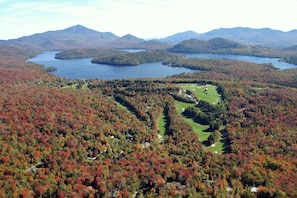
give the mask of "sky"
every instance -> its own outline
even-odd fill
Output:
[[[297,0],[63,0],[0,0],[0,40],[12,39],[53,30],[60,30],[79,24],[91,29],[101,32],[111,32],[118,36],[122,36],[126,34],[131,34],[140,38],[148,39],[153,38],[163,38],[181,32],[190,31],[194,31],[198,33],[204,33],[211,30],[221,28],[243,27],[258,28],[269,28],[284,31],[289,31],[297,28]]]

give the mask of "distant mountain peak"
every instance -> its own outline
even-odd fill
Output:
[[[91,29],[79,24],[61,30],[49,31],[42,33],[36,33],[36,34],[6,41],[10,45],[15,46],[19,45],[20,46],[31,47],[46,50],[60,50],[64,49],[101,47],[124,48],[130,48],[142,46],[142,48],[157,46],[159,48],[163,48],[174,45],[186,40],[193,39],[197,39],[203,41],[218,37],[241,43],[247,45],[258,45],[276,48],[283,48],[297,45],[297,29],[285,32],[279,30],[275,30],[268,28],[254,29],[247,27],[223,28],[217,29],[204,33],[199,34],[193,31],[187,31],[178,33],[159,40],[162,44],[159,43],[145,42],[145,40],[129,34],[119,37],[110,32],[101,32]],[[220,43],[218,44],[226,43],[229,47],[230,42],[216,39],[209,42],[212,43]]]
[[[140,39],[135,36],[131,34],[127,34],[123,36],[120,38],[129,39]]]
[[[188,34],[192,34],[197,35],[198,33],[194,31],[190,30],[188,31],[183,32],[181,33]]]
[[[68,28],[87,28],[85,26],[78,24],[70,27]]]
[[[107,32],[99,32],[95,30],[87,28],[81,25],[75,25],[62,30],[50,31],[16,39],[10,40],[9,42],[15,45],[31,46],[35,48],[46,50],[58,50],[78,48],[91,48],[103,46],[104,44],[115,40],[119,38],[119,37],[111,33]]]
[[[296,45],[297,41],[297,30],[293,30],[288,32],[285,32],[278,30],[271,29],[266,27],[266,28],[255,29],[247,27],[236,27],[232,28],[223,28],[215,29],[205,33],[195,35],[192,31],[183,32],[172,35],[160,40],[160,41],[171,44],[176,44],[181,42],[185,40],[188,40],[193,38],[201,40],[209,40],[213,38],[219,37],[230,40],[235,41],[247,45],[259,45],[267,47],[278,48],[282,48],[290,46]]]
[[[127,34],[118,39],[119,40],[124,40],[128,41],[129,39],[129,41],[142,42],[146,40],[142,39],[141,39],[135,36],[130,34]]]
[[[289,33],[297,33],[297,29],[295,29],[288,32]]]
[[[161,39],[162,42],[174,44],[174,43],[178,43],[184,40],[192,39],[193,38],[197,39],[199,38],[199,34],[193,31],[185,31],[187,32],[183,32],[177,33],[171,36],[167,37],[163,39]]]
[[[78,33],[95,32],[96,31],[85,27],[81,25],[76,25],[71,27],[70,27],[64,30],[65,31],[67,32]]]

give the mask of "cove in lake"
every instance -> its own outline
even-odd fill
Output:
[[[61,51],[45,51],[44,53],[39,55],[34,58],[28,60],[28,61],[44,65],[46,67],[55,67],[58,69],[51,73],[58,76],[63,77],[70,79],[100,79],[105,80],[116,79],[139,78],[160,78],[182,73],[188,73],[199,72],[199,70],[195,70],[182,67],[171,67],[164,65],[160,62],[147,63],[136,66],[114,66],[103,64],[97,64],[91,63],[91,58],[76,59],[66,60],[55,59],[55,54]],[[253,57],[253,56],[211,54],[186,54],[186,58],[221,58],[238,60],[256,63],[260,64],[263,63],[270,63],[281,70],[293,68],[297,68],[297,66],[295,65],[284,62],[280,62],[279,59],[275,58]]]
[[[44,53],[39,55],[27,61],[36,63],[49,67],[56,67],[57,71],[51,72],[51,74],[70,79],[100,79],[105,80],[116,79],[139,78],[158,78],[170,76],[177,74],[184,73],[188,73],[199,72],[199,70],[195,70],[182,67],[170,67],[162,64],[162,62],[157,62],[141,64],[137,66],[114,66],[103,64],[99,64],[91,63],[91,58],[76,59],[66,60],[55,59],[55,54],[61,51],[45,51]]]

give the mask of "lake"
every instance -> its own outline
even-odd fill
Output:
[[[255,63],[260,64],[267,63],[271,63],[275,67],[280,69],[281,70],[295,68],[297,68],[297,65],[292,64],[280,61],[279,62],[279,58],[275,58],[257,57],[253,56],[237,55],[219,54],[186,54],[186,58],[209,58],[226,59],[230,59],[243,61]]]
[[[61,51],[45,51],[44,53],[39,55],[34,58],[28,60],[28,61],[44,65],[46,67],[55,67],[58,69],[50,74],[71,79],[100,79],[105,80],[116,79],[139,78],[158,78],[170,76],[177,74],[184,73],[191,73],[200,71],[181,67],[171,67],[164,65],[160,62],[147,63],[136,66],[113,66],[105,64],[99,64],[91,63],[91,58],[64,60],[55,59],[55,54]]]
[[[55,59],[55,54],[61,51],[45,51],[44,53],[39,55],[34,58],[28,60],[28,61],[44,65],[46,67],[56,67],[57,71],[51,72],[54,75],[71,79],[99,79],[106,80],[115,79],[138,78],[160,78],[182,73],[188,73],[199,72],[199,70],[195,70],[182,67],[171,67],[164,65],[160,62],[147,63],[136,66],[114,66],[103,64],[97,64],[91,63],[91,58],[76,59],[66,60]],[[219,58],[232,59],[256,63],[270,63],[281,70],[293,68],[297,68],[297,66],[295,65],[284,62],[280,62],[277,58],[270,58],[247,56],[237,55],[233,55],[207,54],[186,54],[186,58]]]

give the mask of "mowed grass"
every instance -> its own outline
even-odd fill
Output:
[[[110,99],[114,101],[118,107],[122,108],[130,112],[126,107],[117,101],[112,97],[107,97]]]
[[[190,124],[194,131],[198,136],[200,142],[206,141],[210,133],[204,131],[209,128],[209,125],[202,125],[193,121],[193,119],[184,117],[185,120]],[[182,114],[185,109],[192,105],[192,106],[195,104],[189,104],[184,102],[176,101],[175,99],[175,106],[179,114]]]
[[[78,85],[79,84],[72,84],[74,85],[68,85],[61,88],[63,89],[77,89]]]
[[[207,150],[215,152],[219,154],[223,153],[224,143],[223,144],[223,139],[222,139],[216,143],[214,147],[210,146],[206,147]]]
[[[181,84],[177,84],[184,89],[192,91],[198,99],[198,100],[202,100],[214,105],[218,103],[221,99],[221,95],[217,92],[217,87],[214,85],[209,84],[198,86],[197,84],[193,83],[185,83]]]
[[[203,100],[207,102],[215,105],[216,104],[221,100],[221,95],[217,93],[216,86],[208,84],[207,85],[199,86],[197,84],[191,83],[187,83],[189,84],[178,84],[184,89],[189,90],[193,92],[198,99]],[[202,143],[207,140],[210,134],[210,132],[205,132],[209,127],[209,125],[202,125],[198,123],[194,122],[194,120],[189,118],[184,117],[185,120],[190,124],[194,131],[197,135],[200,142]],[[203,148],[206,150],[215,152],[219,154],[223,153],[223,147],[224,143],[221,141],[222,139],[214,145],[210,146],[205,146],[203,143]],[[176,109],[179,114],[182,114],[184,110],[190,106],[194,106],[194,104],[191,104],[175,100],[175,105]],[[206,89],[207,87],[207,91],[205,91]]]
[[[179,101],[175,100],[175,107],[178,113],[181,114],[185,111],[184,110],[190,106],[194,106],[196,104],[192,104]]]
[[[81,89],[84,90],[89,90],[89,88],[87,84],[84,84]]]
[[[200,142],[202,143],[207,140],[211,132],[206,132],[206,131],[209,127],[209,125],[202,125],[194,121],[193,119],[189,118],[183,117],[190,125],[193,129],[193,130],[197,135]],[[202,144],[204,149],[210,151],[216,152],[220,155],[223,151],[223,142],[219,141],[213,146],[206,146],[203,144]],[[183,114],[181,113],[188,107],[195,104],[184,103],[186,102],[175,101],[175,106],[179,114]]]
[[[77,83],[75,84],[62,87],[62,89],[77,89],[78,88],[78,84]],[[83,90],[89,90],[88,86],[86,85],[88,84],[84,84],[81,88]]]
[[[165,129],[166,125],[165,116],[166,115],[162,114],[158,117],[157,124],[159,126],[157,126],[159,130],[159,134],[163,137],[165,135],[166,127]]]

